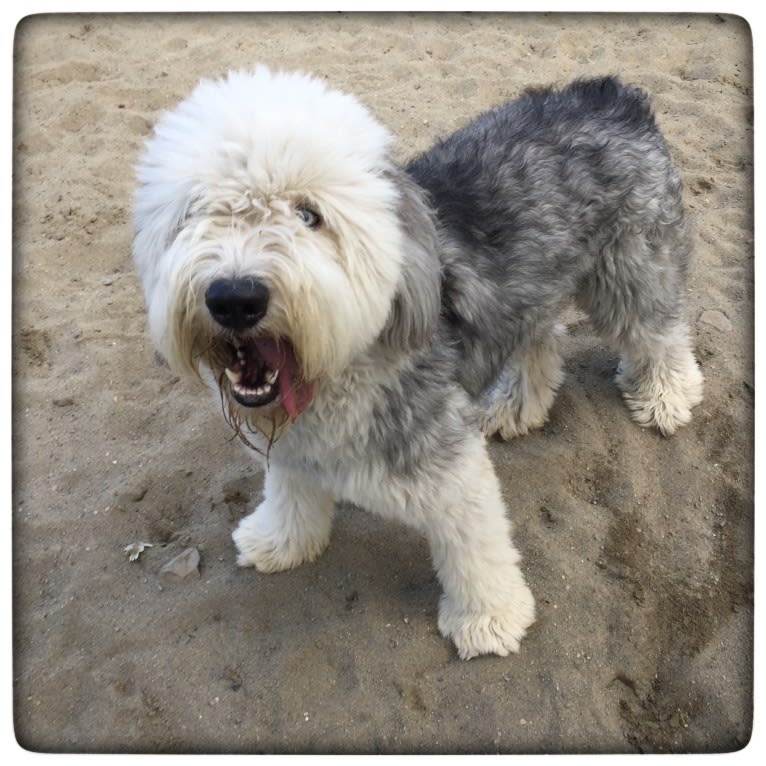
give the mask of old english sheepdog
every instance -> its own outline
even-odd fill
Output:
[[[500,487],[486,449],[485,436],[513,437],[543,425],[562,379],[559,315],[570,302],[588,314],[598,334],[621,354],[616,380],[634,420],[668,435],[690,420],[690,409],[701,400],[702,381],[682,312],[689,249],[683,221],[681,185],[645,95],[611,78],[577,82],[561,90],[535,90],[482,116],[402,168],[390,159],[391,134],[355,99],[301,73],[274,73],[263,67],[201,83],[187,100],[160,120],[137,169],[134,258],[143,281],[152,340],[173,368],[210,384],[232,428],[265,466],[264,499],[233,533],[239,564],[274,573],[312,560],[328,546],[335,505],[342,500],[411,525],[425,535],[443,591],[437,625],[463,658],[516,651],[534,616],[534,600],[522,574]]]

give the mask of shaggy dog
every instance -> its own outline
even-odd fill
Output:
[[[200,84],[187,101],[161,119],[138,167],[134,256],[142,278],[153,340],[175,370],[203,378],[216,391],[231,427],[265,462],[264,500],[234,531],[239,564],[274,573],[318,557],[328,544],[335,505],[344,500],[411,525],[425,534],[443,590],[437,624],[462,657],[515,651],[534,617],[534,600],[521,572],[497,478],[487,454],[485,434],[509,438],[543,425],[563,376],[557,319],[572,301],[589,315],[598,334],[621,353],[617,381],[634,421],[669,435],[690,419],[690,409],[701,400],[702,382],[683,317],[683,291],[689,251],[684,229],[680,182],[644,94],[611,78],[576,83],[560,91],[534,91],[484,115],[402,169],[389,160],[390,134],[352,97],[329,89],[316,78],[258,68]]]

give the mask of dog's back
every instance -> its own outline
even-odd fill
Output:
[[[570,232],[581,242],[585,233],[591,241],[614,216],[616,207],[640,184],[676,186],[677,180],[662,136],[657,128],[647,95],[610,77],[595,80],[577,81],[562,90],[530,90],[517,99],[484,114],[409,163],[407,171],[428,193],[442,226],[466,246],[478,251],[502,249],[504,263],[512,254],[517,237]],[[546,249],[550,251],[550,238],[544,235]]]

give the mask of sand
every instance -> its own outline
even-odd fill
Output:
[[[25,749],[62,752],[696,752],[736,750],[748,742],[752,722],[753,588],[753,109],[750,29],[732,16],[326,15],[282,16],[43,16],[26,19],[17,30],[15,58],[13,411],[14,685],[16,735]],[[683,179],[696,252],[688,286],[688,318],[708,386],[691,425],[669,440],[632,424],[612,382],[616,359],[580,321],[569,328],[565,382],[545,429],[511,443],[490,444],[540,615],[517,655],[461,661],[435,628],[438,590],[425,543],[416,533],[353,508],[341,508],[330,547],[317,562],[288,573],[265,575],[237,568],[230,532],[259,499],[263,476],[228,430],[210,397],[157,363],[148,341],[142,294],[130,260],[132,167],[157,116],[186,96],[199,79],[256,63],[309,70],[358,95],[397,136],[396,158],[405,159],[489,107],[538,84],[564,84],[575,77],[613,73],[648,90]],[[160,571],[189,546],[200,552],[199,576],[174,581]],[[122,548],[140,541],[154,544],[131,563]]]

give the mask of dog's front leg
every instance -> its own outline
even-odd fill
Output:
[[[314,559],[323,552],[329,542],[334,509],[334,497],[310,480],[272,464],[266,474],[264,484],[264,499],[254,512],[243,519],[233,533],[233,539],[239,552],[237,563],[241,566],[254,566],[262,572],[275,572],[290,569]]]
[[[520,641],[534,618],[534,600],[520,569],[520,557],[511,540],[510,527],[497,479],[482,440],[476,439],[467,457],[447,481],[438,503],[425,502],[423,506],[423,529],[428,539],[434,564],[444,591],[440,604],[438,623],[441,633],[454,641],[460,658],[467,659],[482,654],[497,654],[503,656],[518,650]]]

